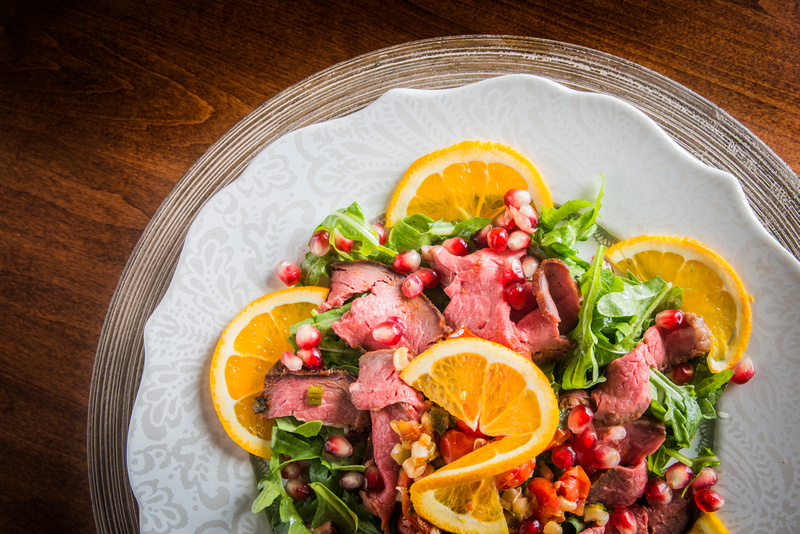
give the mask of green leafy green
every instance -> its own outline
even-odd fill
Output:
[[[436,221],[423,214],[415,214],[404,218],[390,231],[387,246],[398,252],[413,249],[418,250],[425,245],[436,245],[451,237],[460,237],[468,241],[472,235],[490,223],[491,219],[480,217],[472,217],[456,224],[440,220]]]
[[[683,448],[690,448],[690,442],[703,418],[703,413],[698,405],[694,386],[690,384],[681,386],[677,385],[659,371],[651,368],[650,377],[651,401],[649,412],[655,417],[663,422],[668,429],[668,435],[673,438],[676,445]]]
[[[332,491],[325,485],[319,482],[311,482],[309,485],[316,494],[318,499],[318,503],[314,517],[311,524],[312,529],[320,526],[329,520],[346,532],[356,532],[358,529],[358,518],[354,512]]]
[[[304,422],[297,420],[294,416],[278,417],[274,420],[277,427],[284,431],[294,433],[307,438],[318,435],[323,426],[321,421],[314,421]]]
[[[342,369],[354,376],[358,377],[358,364],[362,351],[352,348],[333,331],[332,324],[337,321],[350,309],[352,302],[347,302],[343,306],[320,313],[290,326],[290,334],[287,339],[295,352],[299,348],[296,343],[295,336],[299,327],[304,324],[311,324],[319,329],[321,336],[321,341],[317,348],[321,351],[326,368],[333,369]],[[352,298],[357,298],[363,295],[359,294]]]

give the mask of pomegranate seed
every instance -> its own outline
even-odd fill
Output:
[[[669,504],[672,500],[673,495],[672,490],[664,479],[658,478],[653,478],[648,481],[645,487],[645,496],[648,503],[652,505],[659,504]]]
[[[349,239],[345,237],[340,233],[338,229],[334,229],[333,235],[333,239],[334,245],[336,249],[342,252],[347,253],[351,252],[354,246],[354,240]]]
[[[311,496],[312,490],[306,481],[298,478],[287,481],[285,485],[285,490],[288,496],[293,499],[301,502]]]
[[[694,498],[695,502],[700,510],[707,513],[715,512],[721,509],[725,505],[725,500],[720,493],[710,488],[706,488],[695,493]]]
[[[404,280],[402,284],[402,291],[404,295],[408,298],[413,298],[421,294],[424,287],[423,282],[417,274],[413,273],[407,276]]]
[[[541,534],[541,526],[539,521],[533,518],[529,518],[522,522],[519,528],[518,534]]]
[[[498,228],[493,228],[489,233],[487,237],[487,243],[491,249],[497,252],[501,252],[506,249],[507,245],[508,233],[504,228]]]
[[[380,245],[385,245],[387,241],[387,233],[385,228],[382,224],[378,223],[371,223],[371,225],[375,231],[379,239]]]
[[[301,274],[300,268],[296,265],[283,259],[278,265],[277,270],[278,276],[283,283],[288,286],[294,286],[299,281]]]
[[[415,250],[411,249],[397,254],[394,261],[393,265],[396,270],[402,273],[411,273],[415,271],[419,268],[421,260],[420,254]]]
[[[717,481],[717,475],[715,471],[709,467],[704,467],[701,471],[694,479],[691,483],[691,487],[696,491],[715,485]]]
[[[539,261],[536,257],[529,255],[524,255],[521,261],[525,277],[528,279],[532,278],[536,269],[537,269],[539,265]]]
[[[693,473],[690,467],[679,462],[670,466],[667,470],[665,474],[666,481],[670,488],[674,490],[682,489],[689,485],[693,477]]]
[[[606,435],[603,441],[613,441],[618,442],[626,438],[627,434],[627,431],[624,426],[614,425],[616,426],[606,427]]]
[[[324,230],[321,230],[313,234],[309,242],[309,247],[311,252],[314,256],[321,257],[325,256],[330,251],[330,235],[328,231]]]
[[[484,248],[488,246],[487,238],[489,233],[493,228],[491,224],[489,224],[474,234],[472,239],[475,244],[478,248]]]
[[[339,480],[339,485],[344,489],[350,491],[356,490],[361,488],[363,484],[364,478],[363,474],[359,472],[355,471],[346,471]]]
[[[576,449],[576,460],[577,464],[581,466],[587,474],[587,475],[591,475],[595,469],[593,465],[593,451],[581,451]]]
[[[318,346],[321,340],[321,333],[316,327],[310,324],[302,324],[298,329],[295,337],[297,345],[301,349],[311,349]]]
[[[284,351],[281,355],[280,361],[285,367],[291,371],[299,371],[302,367],[304,362],[300,357],[293,353],[289,351]]]
[[[615,528],[619,531],[619,534],[636,534],[638,527],[633,513],[625,507],[617,507],[610,516],[610,521]]]
[[[510,207],[519,208],[524,205],[531,203],[531,195],[527,190],[521,189],[512,189],[507,191],[504,197],[504,202],[505,206]]]
[[[526,204],[517,209],[513,208],[507,208],[512,213],[514,222],[519,229],[530,234],[538,227],[538,216],[534,208],[530,204]]]
[[[588,429],[589,425],[592,421],[594,416],[593,410],[590,407],[580,404],[571,410],[568,419],[568,428],[576,435],[581,434]]]
[[[447,251],[456,256],[463,256],[467,254],[468,250],[468,246],[466,242],[463,238],[457,236],[446,240],[441,244]]]
[[[682,311],[671,309],[669,310],[665,310],[655,315],[655,322],[656,326],[671,331],[680,328],[683,324],[684,315]]]
[[[597,433],[593,426],[590,422],[584,431],[574,437],[574,443],[577,450],[584,452],[593,451],[598,441]]]
[[[504,299],[514,310],[520,310],[524,308],[527,300],[526,290],[524,285],[518,283],[516,284],[512,284],[504,288],[503,293]]]
[[[302,468],[298,462],[293,462],[284,466],[281,470],[281,477],[288,480],[296,479],[300,477],[302,473]]]
[[[695,375],[695,368],[690,362],[685,362],[675,366],[672,370],[672,381],[677,385],[682,385],[691,381]]]
[[[324,446],[324,451],[328,454],[330,454],[339,458],[347,458],[353,454],[353,446],[343,435],[337,434],[333,434],[326,439]]]
[[[378,492],[384,490],[384,481],[378,469],[375,465],[371,465],[365,468],[363,476],[363,489],[367,492]]]
[[[492,221],[493,226],[496,227],[502,228],[509,232],[516,229],[516,224],[514,221],[512,210],[515,208],[507,208],[496,216]]]
[[[310,349],[301,349],[297,351],[297,355],[302,359],[304,365],[309,369],[314,370],[318,370],[324,368],[324,362],[320,350],[315,347]]]
[[[435,287],[440,283],[441,279],[441,275],[439,271],[435,269],[421,267],[417,271],[413,272],[419,277],[423,284],[425,288],[431,288]]]
[[[601,444],[594,449],[593,454],[593,464],[596,469],[609,469],[615,467],[620,464],[621,458],[620,454],[617,449]]]
[[[516,284],[525,282],[525,274],[523,270],[521,262],[515,256],[509,256],[504,260],[503,277],[505,284]]]
[[[553,448],[552,453],[552,461],[555,466],[561,469],[567,469],[575,465],[576,459],[576,453],[574,447],[568,443],[564,443]]]
[[[733,369],[734,373],[730,380],[736,384],[741,385],[747,383],[754,376],[755,372],[754,366],[751,359],[748,355],[744,355],[734,366]]]
[[[385,345],[391,346],[397,344],[401,339],[406,329],[403,320],[397,317],[389,317],[387,320],[377,325],[372,332],[372,336],[374,340]]]
[[[529,246],[531,242],[531,238],[529,234],[523,231],[519,230],[515,230],[509,235],[507,243],[508,248],[513,251],[517,251],[525,249]]]

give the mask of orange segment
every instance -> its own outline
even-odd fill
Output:
[[[465,141],[420,157],[410,166],[393,194],[387,209],[387,226],[394,226],[406,215],[422,213],[436,220],[459,221],[474,216],[493,217],[504,209],[503,197],[509,189],[525,189],[529,191],[535,207],[545,206],[552,207],[552,197],[538,172],[527,158],[511,147],[498,143],[475,141]]]
[[[327,297],[328,289],[320,287],[297,287],[271,293],[253,302],[240,312],[226,328],[217,345],[211,362],[210,381],[213,404],[226,433],[238,444],[250,453],[267,458],[270,452],[271,423],[254,412],[255,399],[263,388],[264,376],[279,359],[281,352],[292,349],[287,340],[290,326],[308,317]]]
[[[729,532],[714,512],[710,513],[706,513],[699,518],[687,534],[727,534]]]
[[[622,273],[631,272],[643,281],[659,276],[678,287],[689,290],[683,293],[682,310],[695,313],[703,318],[712,334],[712,348],[708,356],[709,366],[714,373],[731,368],[743,355],[747,346],[752,325],[751,300],[741,279],[728,262],[712,249],[690,238],[683,237],[643,235],[620,242],[608,249],[605,257]]]

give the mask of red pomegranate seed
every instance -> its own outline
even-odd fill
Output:
[[[429,268],[422,267],[413,273],[418,276],[422,282],[425,288],[431,288],[435,287],[440,284],[441,279],[441,275],[438,270]]]
[[[508,233],[505,229],[500,227],[492,228],[487,237],[487,243],[491,249],[497,252],[501,252],[506,249],[507,245]]]
[[[492,229],[492,224],[488,224],[480,230],[473,235],[472,239],[474,244],[479,248],[484,248],[488,246],[487,238],[489,233]]]
[[[503,278],[506,285],[525,282],[525,274],[523,270],[521,262],[515,256],[509,256],[504,260],[503,273]]]
[[[318,370],[324,368],[324,362],[320,350],[316,347],[309,349],[298,349],[297,354],[302,360],[306,368],[313,370]]]
[[[627,431],[624,426],[615,425],[606,428],[606,436],[604,437],[604,441],[614,441],[618,442],[626,438],[627,434]]]
[[[671,331],[680,328],[683,324],[684,315],[682,311],[671,309],[669,310],[665,310],[655,315],[655,322],[656,326]]]
[[[672,370],[672,381],[677,385],[683,385],[691,381],[695,375],[695,367],[689,362],[685,362],[675,366]]]
[[[691,487],[696,491],[715,485],[717,481],[717,474],[712,468],[708,467],[704,467],[698,475],[694,479],[691,483]]]
[[[316,327],[310,324],[302,324],[298,329],[295,337],[297,345],[301,349],[311,349],[318,346],[321,340],[321,333]]]
[[[349,239],[345,237],[340,233],[338,229],[334,229],[333,234],[333,241],[334,245],[338,251],[342,252],[347,253],[351,252],[354,246],[354,240]]]
[[[309,247],[311,252],[314,256],[321,257],[325,256],[330,251],[330,235],[328,231],[324,230],[321,230],[313,234],[309,242]]]
[[[301,502],[311,496],[312,490],[307,482],[299,478],[286,481],[285,490],[288,496],[293,499]]]
[[[567,469],[575,465],[576,459],[576,453],[574,447],[568,443],[564,443],[553,448],[552,453],[552,460],[553,464],[561,469]]]
[[[293,462],[284,466],[281,470],[281,477],[288,480],[296,479],[300,477],[302,473],[302,468],[298,462]]]
[[[615,467],[620,464],[621,458],[620,454],[617,449],[601,444],[594,449],[593,454],[593,464],[596,469],[609,469]]]
[[[285,367],[291,371],[299,371],[303,365],[303,361],[300,357],[293,353],[289,351],[284,351],[281,355],[280,361]]]
[[[539,265],[539,261],[536,257],[529,255],[524,255],[521,261],[525,277],[528,279],[532,278],[536,269],[537,269]]]
[[[384,481],[378,469],[375,465],[370,465],[364,470],[363,489],[369,493],[382,491],[384,488]]]
[[[398,272],[405,273],[411,273],[415,271],[419,268],[421,260],[421,256],[416,250],[410,249],[411,250],[404,251],[397,254],[394,260],[393,266]]]
[[[512,213],[515,224],[522,231],[529,233],[535,231],[538,225],[538,216],[534,208],[530,204],[526,204],[517,209],[513,208],[507,208]]]
[[[503,293],[504,299],[514,310],[520,310],[524,308],[527,300],[526,290],[524,285],[517,283],[516,284],[512,284],[504,288]]]
[[[664,479],[660,478],[653,478],[648,481],[645,487],[645,495],[646,499],[651,505],[660,504],[668,504],[672,501],[673,495],[672,490]]]
[[[531,195],[527,190],[521,189],[510,189],[504,196],[504,204],[508,207],[520,208],[523,205],[531,203]]]
[[[364,478],[363,474],[357,471],[346,471],[339,480],[339,486],[346,490],[351,491],[362,488]]]
[[[541,525],[539,521],[533,518],[529,518],[522,522],[519,528],[518,534],[541,534]]]
[[[594,413],[592,409],[586,405],[580,404],[572,409],[568,417],[568,428],[576,435],[582,434],[588,428],[594,417]]]
[[[689,485],[693,477],[693,473],[690,467],[679,462],[670,466],[667,470],[665,474],[666,481],[670,488],[674,490],[682,489]]]
[[[718,511],[724,506],[725,500],[719,492],[709,488],[705,488],[695,493],[694,498],[696,505],[704,512],[709,513]]]
[[[503,228],[509,232],[513,231],[516,227],[516,223],[514,221],[513,212],[514,208],[507,208],[496,216],[492,221],[493,226],[496,227]]]
[[[755,372],[754,366],[752,360],[748,355],[744,355],[733,367],[734,374],[731,378],[731,381],[738,385],[742,385],[748,382],[754,376]]]
[[[382,224],[373,222],[371,225],[375,231],[379,239],[379,243],[382,245],[385,245],[387,241],[387,233],[385,228]]]
[[[412,273],[407,276],[404,280],[402,284],[402,291],[404,295],[408,298],[413,298],[421,294],[423,290],[424,286],[422,281],[416,273]]]
[[[610,521],[615,528],[619,531],[619,534],[636,534],[638,527],[633,513],[625,507],[617,507],[612,513],[610,517]]]
[[[465,256],[468,252],[468,246],[466,242],[463,238],[457,236],[448,239],[443,242],[442,245],[447,251],[456,256]]]
[[[529,234],[523,231],[519,230],[515,230],[509,235],[507,243],[508,248],[513,251],[517,251],[525,249],[529,246],[531,242],[531,238]]]
[[[353,446],[343,435],[337,434],[333,434],[327,438],[324,444],[324,449],[325,453],[330,454],[339,458],[345,458],[351,456],[353,453]]]
[[[396,344],[401,340],[406,328],[404,322],[398,317],[388,317],[387,320],[377,325],[372,332],[372,336],[374,340],[385,345],[391,346]]]
[[[301,274],[300,268],[296,265],[283,259],[278,265],[277,270],[278,276],[283,283],[288,286],[294,286],[299,281]]]
[[[590,423],[584,431],[574,437],[574,443],[577,450],[584,452],[593,451],[597,444],[598,438],[596,431],[591,423]]]

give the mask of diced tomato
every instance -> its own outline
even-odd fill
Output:
[[[458,429],[450,429],[441,438],[439,444],[439,449],[444,460],[448,464],[473,451],[475,445],[475,441],[483,438],[476,434],[468,433]]]
[[[554,436],[551,441],[548,445],[546,450],[549,450],[557,446],[562,444],[571,438],[572,438],[572,432],[567,429],[558,428]]]
[[[536,507],[533,512],[533,517],[538,520],[544,525],[551,520],[563,521],[564,516],[560,506],[556,489],[553,483],[544,478],[538,477],[533,479],[528,483],[527,490],[535,499],[536,503]]]
[[[484,438],[489,437],[481,432],[479,428],[473,430],[463,421],[457,418],[456,422],[456,426],[460,429],[469,434],[473,434],[479,437]]]
[[[495,483],[496,487],[500,492],[508,489],[515,488],[523,484],[531,475],[536,464],[535,458],[517,467],[495,476]]]
[[[577,465],[566,470],[555,485],[557,494],[562,496],[569,501],[576,502],[580,500],[584,500],[588,495],[591,483],[587,475],[581,466]]]

